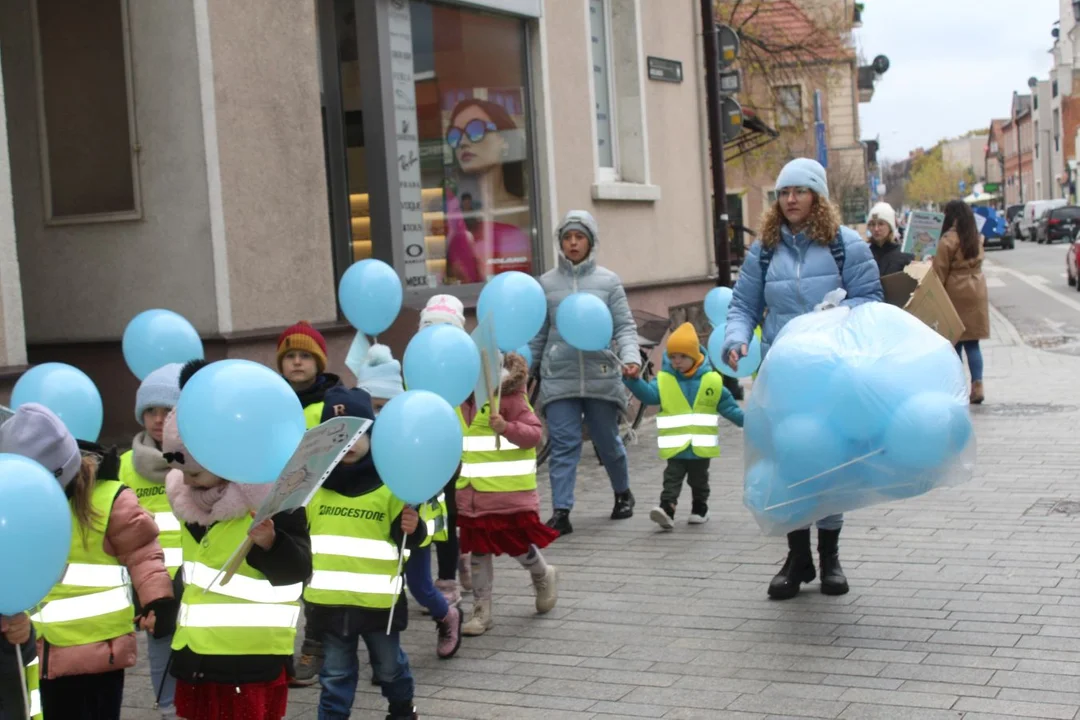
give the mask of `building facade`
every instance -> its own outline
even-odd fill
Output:
[[[137,383],[123,363],[119,340],[128,321],[142,310],[164,306],[186,316],[202,335],[208,358],[245,357],[272,364],[278,331],[301,318],[315,323],[329,339],[332,371],[348,375],[342,362],[354,332],[339,318],[336,282],[352,263],[371,256],[393,264],[407,288],[404,313],[383,339],[401,353],[427,296],[451,291],[473,308],[483,282],[502,270],[542,273],[557,262],[553,230],[564,211],[584,207],[600,222],[600,261],[623,276],[633,307],[665,316],[669,306],[702,299],[714,275],[699,3],[693,0],[656,3],[639,0],[445,0],[300,0],[281,4],[248,0],[106,0],[69,7],[33,0],[0,0],[0,252],[0,378],[7,389],[28,364],[62,360],[91,375],[106,401],[105,439],[120,439],[132,430],[131,408]],[[668,71],[659,77],[649,71],[658,59]]]
[[[1005,201],[1007,205],[1020,204],[1034,199],[1034,167],[1032,101],[1032,95],[1021,95],[1014,93],[1010,118],[1002,127],[1004,141]]]

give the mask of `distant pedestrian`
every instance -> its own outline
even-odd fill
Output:
[[[983,359],[980,346],[980,340],[989,338],[989,309],[987,285],[982,270],[984,254],[983,239],[978,231],[971,207],[957,199],[946,204],[943,231],[933,261],[933,266],[966,329],[956,344],[957,353],[962,357],[966,353],[971,379],[970,404],[981,404],[985,398],[983,382]]]
[[[870,249],[878,266],[880,277],[900,272],[914,260],[914,255],[902,252],[899,240],[899,234],[896,223],[896,212],[888,203],[880,202],[871,209],[867,225],[870,236]]]

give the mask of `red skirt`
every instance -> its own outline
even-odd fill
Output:
[[[509,514],[497,514],[474,517],[458,515],[458,522],[460,552],[465,553],[473,552],[486,554],[518,556],[529,553],[531,544],[543,549],[560,536],[558,532],[542,523],[537,512],[532,510]]]
[[[282,720],[287,712],[288,686],[285,670],[275,681],[260,683],[229,684],[219,683],[206,683],[194,684],[181,680],[177,680],[174,703],[178,716],[186,720]]]

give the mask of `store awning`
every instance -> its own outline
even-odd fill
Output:
[[[759,118],[753,110],[744,107],[742,112],[743,120],[743,132],[733,141],[726,143],[724,147],[725,162],[729,162],[747,153],[762,147],[778,138],[781,133],[770,127]]]
[[[973,193],[962,199],[965,203],[970,205],[985,202],[989,202],[997,198],[998,196],[982,192],[984,193]]]

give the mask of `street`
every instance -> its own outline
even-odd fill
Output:
[[[1076,337],[1080,332],[1080,309],[1061,275],[1064,246],[1018,245],[1016,251],[993,252],[988,263],[994,338],[985,344],[988,402],[973,410],[979,445],[977,477],[967,485],[849,514],[840,551],[853,590],[843,597],[824,597],[814,582],[791,602],[769,602],[764,590],[787,552],[782,539],[763,537],[741,503],[741,430],[722,424],[723,457],[713,463],[712,521],[688,528],[682,506],[674,533],[660,533],[647,517],[658,498],[662,465],[654,452],[655,428],[650,423],[630,452],[637,513],[626,523],[608,520],[611,497],[603,471],[591,459],[582,463],[573,533],[544,552],[560,569],[560,604],[548,616],[534,616],[527,575],[507,557],[496,562],[495,627],[481,638],[466,638],[455,660],[436,660],[434,627],[412,604],[406,643],[416,680],[420,718],[552,718],[571,720],[633,718],[761,720],[765,718],[923,719],[1076,718],[1080,709],[1080,494],[1080,396]],[[125,719],[156,720],[144,657],[127,677]],[[353,718],[382,718],[386,706],[363,668]],[[291,690],[289,718],[315,718],[318,689]],[[1053,334],[1070,337],[1047,352],[1027,346]],[[546,496],[546,474],[540,473],[541,492]]]

